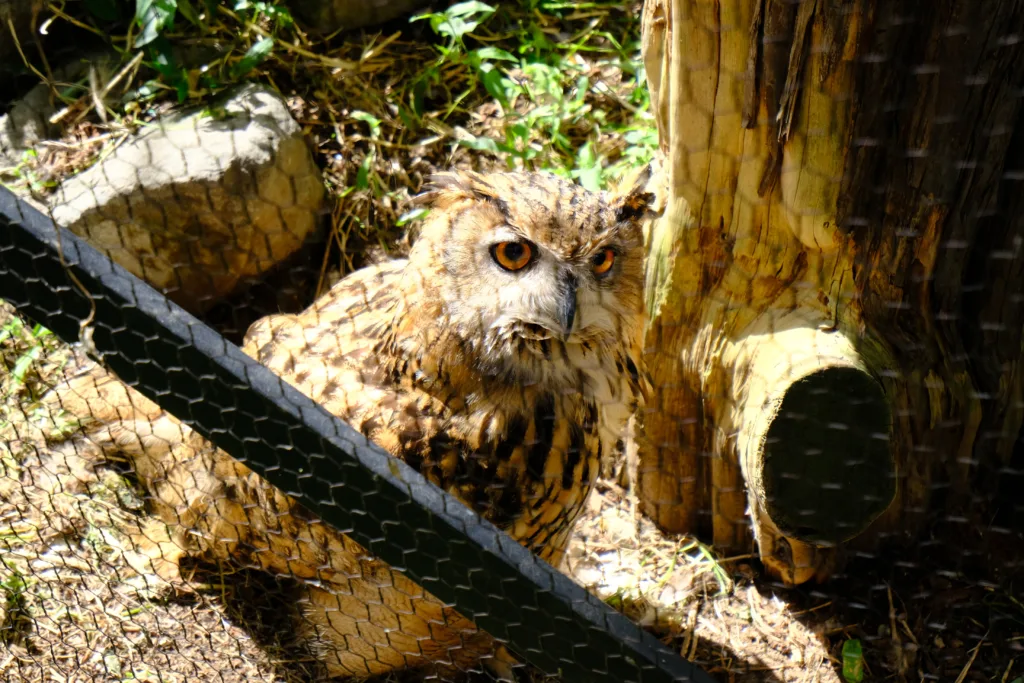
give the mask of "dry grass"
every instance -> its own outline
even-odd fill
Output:
[[[254,573],[219,567],[186,567],[187,583],[173,586],[160,579],[128,539],[140,529],[159,522],[147,514],[145,502],[131,475],[108,466],[93,468],[98,459],[66,448],[74,428],[65,415],[36,412],[33,420],[7,420],[7,428],[19,424],[18,434],[10,433],[4,476],[0,480],[5,502],[0,508],[0,541],[4,548],[0,579],[8,598],[0,638],[6,646],[0,673],[28,681],[163,680],[318,681],[319,668],[302,649],[279,634],[291,632],[298,590]],[[687,538],[667,538],[635,512],[635,501],[611,482],[602,482],[574,535],[564,569],[592,591],[653,632],[689,659],[705,662],[739,680],[756,680],[768,670],[779,680],[838,680],[828,654],[828,642],[796,620],[782,601],[768,597],[747,580],[738,587],[731,572],[703,546]],[[35,382],[44,387],[90,362],[60,344],[50,350],[67,362],[55,363],[41,356]]]
[[[400,255],[407,247],[405,200],[420,190],[427,175],[440,168],[542,168],[570,175],[596,163],[608,185],[650,154],[654,143],[653,124],[639,70],[639,2],[587,3],[582,9],[545,12],[506,2],[453,53],[441,55],[438,44],[444,40],[430,30],[428,22],[400,20],[366,33],[317,36],[260,12],[253,17],[217,3],[217,11],[203,20],[201,31],[180,19],[166,38],[174,44],[185,91],[174,91],[174,82],[152,66],[152,57],[128,48],[135,35],[130,31],[98,42],[87,54],[98,66],[54,69],[49,79],[59,111],[53,118],[57,138],[13,168],[0,169],[0,182],[44,200],[59,180],[82,170],[134,132],[174,106],[207,106],[236,81],[230,76],[255,42],[270,37],[275,43],[265,60],[244,77],[279,89],[306,134],[335,202],[319,292],[344,272],[385,255]],[[505,71],[501,102],[486,90],[469,54],[482,48],[501,49],[523,62],[493,61]],[[49,3],[53,26],[88,26],[85,36],[102,33],[99,24],[68,3]],[[578,159],[581,149],[594,158]],[[509,143],[511,152],[493,147]]]
[[[840,681],[829,653],[830,643],[820,630],[799,621],[785,603],[754,583],[749,567],[737,572],[738,565],[748,557],[717,559],[709,549],[691,538],[665,536],[646,518],[635,513],[636,501],[612,483],[602,481],[575,533],[563,568],[587,588],[654,633],[684,657],[702,664],[708,672],[724,674],[729,680]]]
[[[127,540],[136,530],[155,523],[131,474],[66,448],[75,424],[65,415],[43,413],[33,397],[87,360],[61,343],[50,342],[28,365],[25,386],[9,390],[0,418],[6,449],[0,450],[0,585],[4,586],[0,623],[0,680],[53,681],[203,680],[322,681],[318,663],[291,639],[299,587],[249,571],[209,566],[184,567],[185,583],[172,585],[161,581]],[[574,536],[563,569],[602,598],[659,636],[667,645],[724,681],[841,681],[842,644],[854,636],[864,644],[865,680],[1013,681],[1024,638],[1024,610],[1012,590],[1024,556],[1019,543],[1003,542],[998,555],[985,546],[947,540],[899,552],[899,563],[878,557],[860,559],[826,586],[786,589],[765,580],[751,557],[719,558],[691,538],[666,536],[636,512],[636,501],[611,482],[601,482]],[[9,369],[38,342],[24,334],[5,341],[0,349]],[[977,560],[957,572],[937,570],[966,557]]]
[[[144,496],[129,476],[111,467],[94,468],[88,455],[67,448],[78,423],[62,412],[51,413],[36,401],[48,389],[89,362],[83,355],[48,335],[35,334],[1,301],[0,316],[10,334],[0,345],[0,356],[7,371],[1,377],[4,401],[0,406],[0,680],[21,681],[238,681],[314,681],[317,664],[294,649],[283,653],[288,643],[259,627],[264,620],[276,629],[287,609],[288,586],[270,592],[267,585],[249,589],[260,578],[212,576],[208,567],[192,573],[188,585],[171,586],[157,576],[144,556],[135,552],[129,537],[157,521],[146,514]],[[272,618],[260,619],[261,610]]]
[[[14,490],[0,512],[0,544],[4,553],[0,581],[5,586],[7,609],[1,634],[5,646],[0,657],[0,679],[31,681],[98,681],[102,680],[183,681],[218,679],[228,681],[280,681],[273,651],[259,648],[247,631],[226,618],[223,603],[214,591],[199,587],[185,595],[177,595],[150,573],[139,573],[132,565],[134,552],[126,534],[139,524],[142,501],[118,474],[109,470],[85,476],[74,472],[75,465],[45,452],[25,458],[16,472],[9,472],[2,482]]]

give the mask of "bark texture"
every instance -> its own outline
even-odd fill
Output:
[[[789,583],[828,578],[844,546],[870,547],[883,531],[917,533],[934,513],[984,519],[1000,471],[1009,465],[1022,422],[1021,338],[1024,254],[1021,89],[1024,79],[1024,6],[1014,2],[875,0],[648,0],[644,12],[644,55],[664,159],[665,214],[649,230],[647,345],[656,394],[639,427],[638,489],[644,509],[664,529],[707,536],[724,552],[749,552],[753,540],[768,570]]]

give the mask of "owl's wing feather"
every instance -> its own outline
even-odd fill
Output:
[[[597,472],[600,450],[595,406],[576,406],[573,398],[531,393],[529,387],[515,390],[516,397],[478,397],[470,407],[465,397],[449,393],[443,384],[431,386],[417,380],[418,374],[405,364],[420,362],[414,357],[397,361],[402,367],[392,367],[379,351],[402,316],[402,262],[366,269],[344,279],[316,304],[300,314],[272,316],[255,324],[247,335],[244,350],[394,456],[402,460],[545,558],[561,551],[566,519],[573,518],[583,502],[591,471]],[[466,372],[455,359],[445,366],[445,373]]]
[[[336,416],[346,421],[393,455],[400,456],[409,440],[429,438],[443,427],[432,415],[444,413],[444,406],[438,400],[396,379],[395,368],[389,366],[378,352],[396,324],[396,313],[405,306],[401,285],[404,261],[394,261],[358,271],[342,280],[312,306],[299,314],[270,316],[255,323],[246,334],[243,350]]]

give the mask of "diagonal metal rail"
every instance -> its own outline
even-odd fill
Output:
[[[395,459],[164,296],[0,186],[0,297],[69,343],[79,342],[80,324],[95,306],[93,343],[103,363],[119,377],[295,499],[305,507],[477,623],[534,666],[570,681],[663,683],[668,681],[710,683],[713,679],[654,638],[403,463]],[[89,294],[88,299],[69,275],[70,270]]]

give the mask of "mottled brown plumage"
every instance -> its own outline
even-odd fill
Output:
[[[612,201],[549,174],[440,174],[419,201],[431,210],[407,258],[369,267],[347,276],[304,313],[266,317],[248,330],[244,351],[557,567],[571,531],[603,462],[613,454],[627,419],[642,399],[642,220],[648,198],[639,188]],[[332,674],[362,676],[408,667],[431,665],[463,669],[494,653],[494,644],[473,624],[312,516],[292,500],[139,395],[98,369],[73,380],[55,394],[72,413],[96,417],[91,437],[105,449],[128,453],[169,530],[147,544],[165,572],[185,553],[245,560],[268,571],[308,580],[307,628]]]

